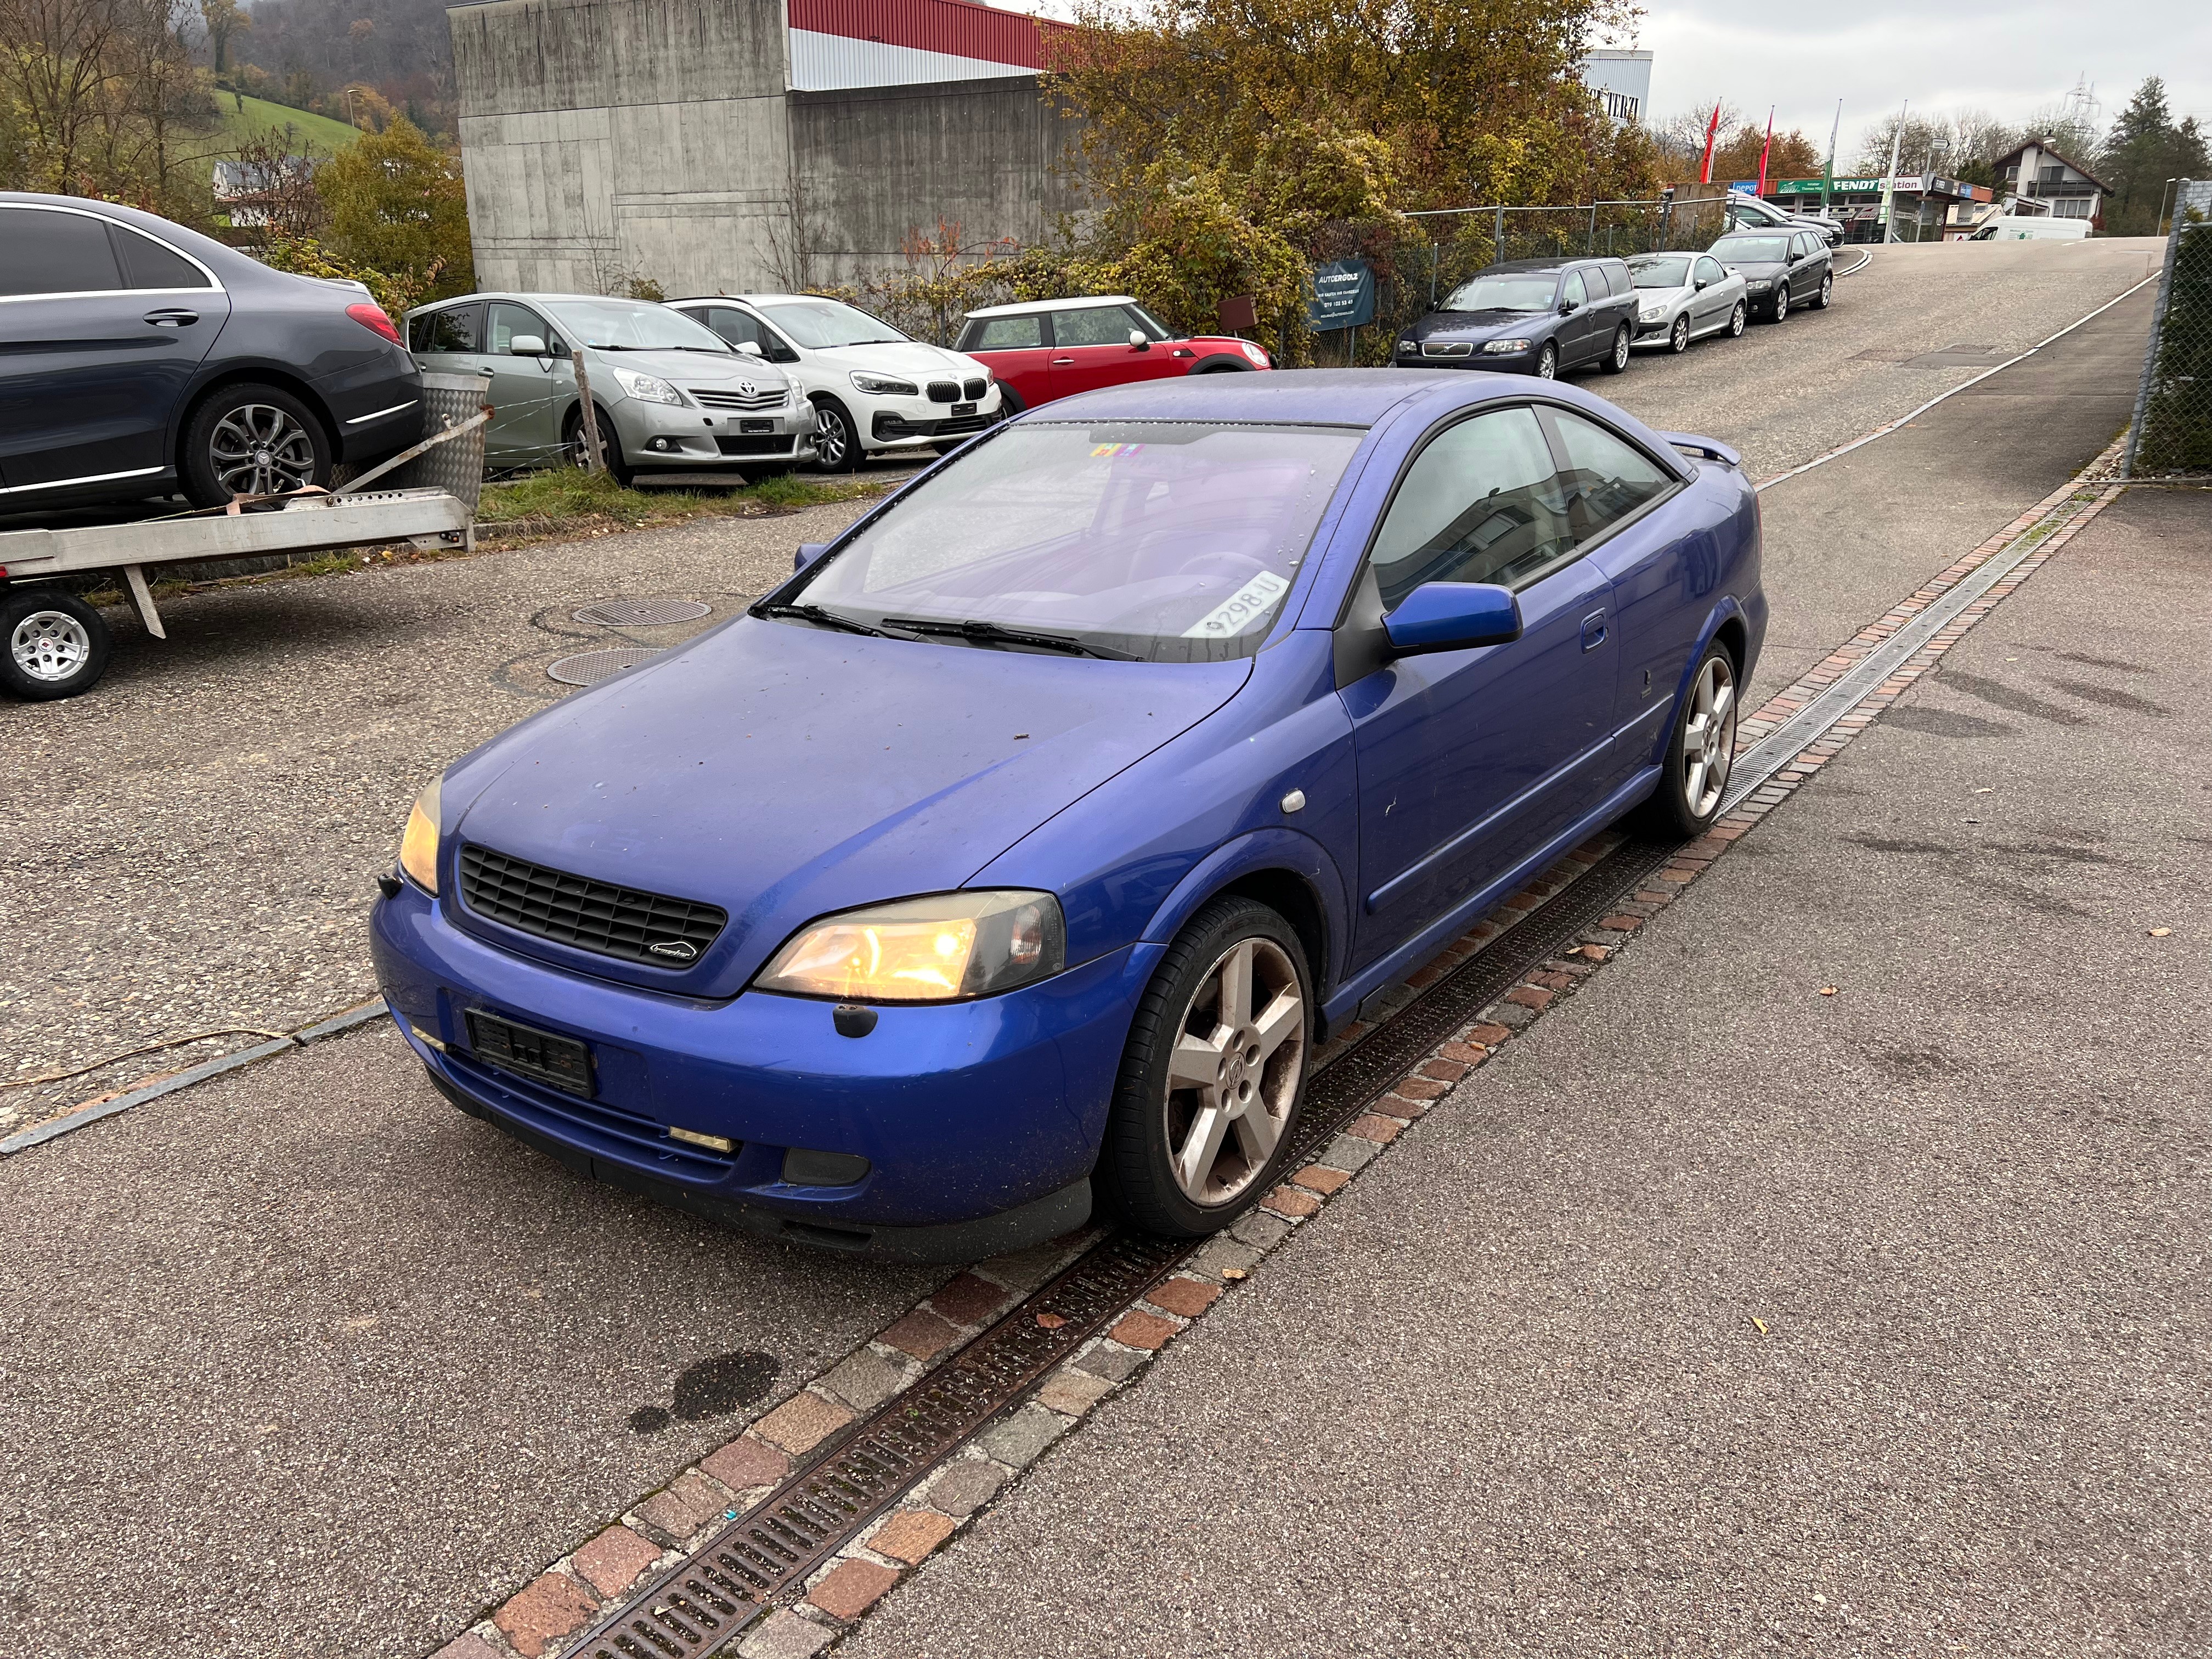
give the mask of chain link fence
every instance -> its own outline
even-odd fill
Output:
[[[2154,311],[2154,324],[2136,406],[2124,475],[2129,477],[2212,474],[2212,181],[2180,181]]]
[[[1396,222],[1342,221],[1325,224],[1310,234],[1304,251],[1315,263],[1364,258],[1375,273],[1375,312],[1370,324],[1312,334],[1283,354],[1289,362],[1307,361],[1322,366],[1386,365],[1400,331],[1440,306],[1455,288],[1491,264],[1508,260],[1594,255],[1623,257],[1645,252],[1705,249],[1726,230],[1724,192],[1717,190],[1709,198],[1595,202],[1560,207],[1486,206],[1409,215]]]

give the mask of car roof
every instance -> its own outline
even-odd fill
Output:
[[[1498,262],[1485,267],[1480,274],[1485,275],[1500,272],[1537,274],[1555,274],[1593,264],[1622,262],[1619,256],[1559,256]]]
[[[1014,303],[975,308],[965,313],[968,318],[990,318],[1006,315],[1027,315],[1049,312],[1116,305],[1130,305],[1139,303],[1130,296],[1123,295],[1101,295]]]
[[[645,305],[656,304],[660,302],[632,300],[626,296],[620,296],[550,291],[479,290],[416,307],[410,313],[436,310],[459,304],[491,301],[506,301],[521,303],[577,301],[598,303],[610,301]]]
[[[1154,420],[1233,423],[1372,426],[1401,404],[1442,386],[1495,381],[1501,389],[1514,377],[1459,371],[1376,369],[1317,369],[1192,375],[1130,383],[1053,401],[1022,418],[1026,422]]]

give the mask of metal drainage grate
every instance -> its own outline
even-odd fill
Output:
[[[563,658],[550,665],[546,671],[549,678],[570,685],[588,686],[619,672],[646,664],[662,653],[659,650],[639,647],[617,647],[594,651]]]
[[[700,619],[711,614],[711,606],[696,601],[669,599],[609,599],[574,611],[574,621],[617,628],[671,625]]]
[[[623,1610],[563,1651],[575,1659],[690,1659],[720,1651],[771,1602],[801,1583],[872,1518],[894,1504],[926,1472],[989,1421],[1016,1406],[1032,1384],[1150,1289],[1193,1247],[1193,1242],[1116,1234],[1105,1239],[927,1377],[860,1423],[833,1451],[785,1480],[769,1497],[720,1530],[690,1558],[647,1583]]]

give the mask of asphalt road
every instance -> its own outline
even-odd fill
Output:
[[[710,1231],[591,1188],[453,1112],[427,1089],[387,1031],[377,1029],[147,1107],[0,1165],[0,1482],[27,1520],[25,1547],[0,1553],[0,1610],[39,1643],[100,1639],[216,1654],[419,1652],[758,1407],[641,1440],[625,1421],[696,1360],[753,1349],[775,1357],[781,1392],[927,1283]],[[829,533],[843,508],[777,520],[716,524],[197,597],[172,605],[169,646],[124,639],[110,684],[78,702],[0,710],[7,740],[41,787],[0,803],[1,889],[18,925],[0,930],[9,1051],[45,1065],[153,1034],[234,1020],[281,1028],[369,993],[359,915],[415,789],[448,760],[556,694],[544,665],[609,638],[567,620],[575,606],[611,595],[679,595],[726,609],[787,570],[791,544]],[[2082,417],[2066,376],[2051,396],[2001,399],[1917,460],[1908,432],[1769,495],[1769,579],[1778,611],[1826,647],[2015,512],[2110,437],[2103,407]],[[1838,309],[1598,384],[1650,420],[1747,442],[1759,472],[1805,460],[1834,441],[1820,421],[1765,420],[1768,448],[1696,409],[1697,373],[1749,373],[1790,409],[1846,399],[1845,438],[1905,411],[1958,377],[1849,364],[1882,325],[1851,287]],[[2112,296],[2136,277],[2115,252],[2018,279],[2023,345]],[[2010,447],[2046,434],[2049,454],[1960,505],[1957,434]],[[1396,1432],[1419,1432],[1425,1400],[1395,1384],[1348,1403]],[[1889,327],[1915,340],[1952,278],[1931,258],[1924,304],[1902,276]],[[1277,1334],[1249,1346],[1230,1397],[1274,1385]],[[1724,937],[1711,974],[1672,964],[1668,987],[1735,984],[1741,967]],[[1310,1397],[1268,1406],[1260,1435],[1287,1443]],[[1389,1225],[1467,1205],[1480,1182],[1443,1188]],[[109,1594],[108,1569],[177,1589],[161,1598]],[[2124,307],[2102,356],[2134,349]],[[1317,1328],[1366,1304],[1310,1310]],[[1275,1476],[1229,1503],[1250,1511]]]
[[[2202,1655],[2212,1644],[2212,1318],[2203,1221],[2212,1199],[2212,1114],[2200,1084],[2212,909],[2199,874],[2212,831],[2212,676],[2198,643],[2212,621],[2212,495],[2126,496],[1946,658],[1944,668],[1737,847],[1587,987],[1429,1116],[1125,1394],[1103,1407],[931,1569],[891,1595],[841,1652],[856,1659],[1446,1655]]]
[[[361,909],[421,784],[453,759],[562,690],[544,672],[557,658],[599,646],[672,643],[708,623],[614,635],[571,620],[573,610],[598,598],[657,595],[702,599],[722,616],[786,574],[793,544],[829,537],[857,509],[845,505],[782,519],[721,521],[165,601],[170,641],[154,642],[116,612],[116,656],[106,682],[88,698],[38,707],[0,702],[0,735],[27,786],[0,803],[0,1024],[8,1036],[0,1079],[63,1069],[166,1037],[223,1026],[291,1030],[374,994],[361,942]],[[1585,383],[1660,428],[1701,431],[1741,447],[1755,477],[1799,464],[1906,411],[1979,370],[1912,365],[1925,350],[1960,344],[2020,351],[2140,281],[2155,243],[2100,242],[1927,245],[1878,250],[1872,267],[1839,285],[1838,305],[1672,356],[1640,355],[1625,376],[1588,375]],[[1856,493],[1913,492],[1919,506],[1905,526],[1851,499],[1795,520],[1790,495],[1770,502],[1768,581],[1776,616],[1767,678],[1788,677],[1945,562],[1936,550],[1968,544],[2009,515],[2025,475],[1977,476],[1972,447],[1908,433],[1844,464]],[[2058,481],[2112,435],[2132,395],[2131,346],[2103,337],[2063,348],[2071,405],[2043,395],[1989,441],[2032,458],[2035,478]],[[0,1135],[132,1081],[257,1041],[236,1035],[130,1060],[48,1086],[0,1091]],[[2148,329],[2147,289],[2093,326],[2107,336]],[[1971,396],[1999,397],[2042,369],[2022,365]],[[2100,401],[2081,402],[2083,376],[2096,376]]]

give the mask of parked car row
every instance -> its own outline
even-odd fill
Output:
[[[1816,229],[1799,228],[1737,230],[1722,237],[1706,252],[1500,262],[1474,276],[1401,336],[1395,356],[1398,367],[1524,373],[1546,380],[1592,364],[1609,374],[1623,372],[1638,346],[1683,351],[1696,339],[1717,333],[1740,337],[1752,316],[1780,323],[1796,305],[1825,309],[1833,298],[1831,247]]]

